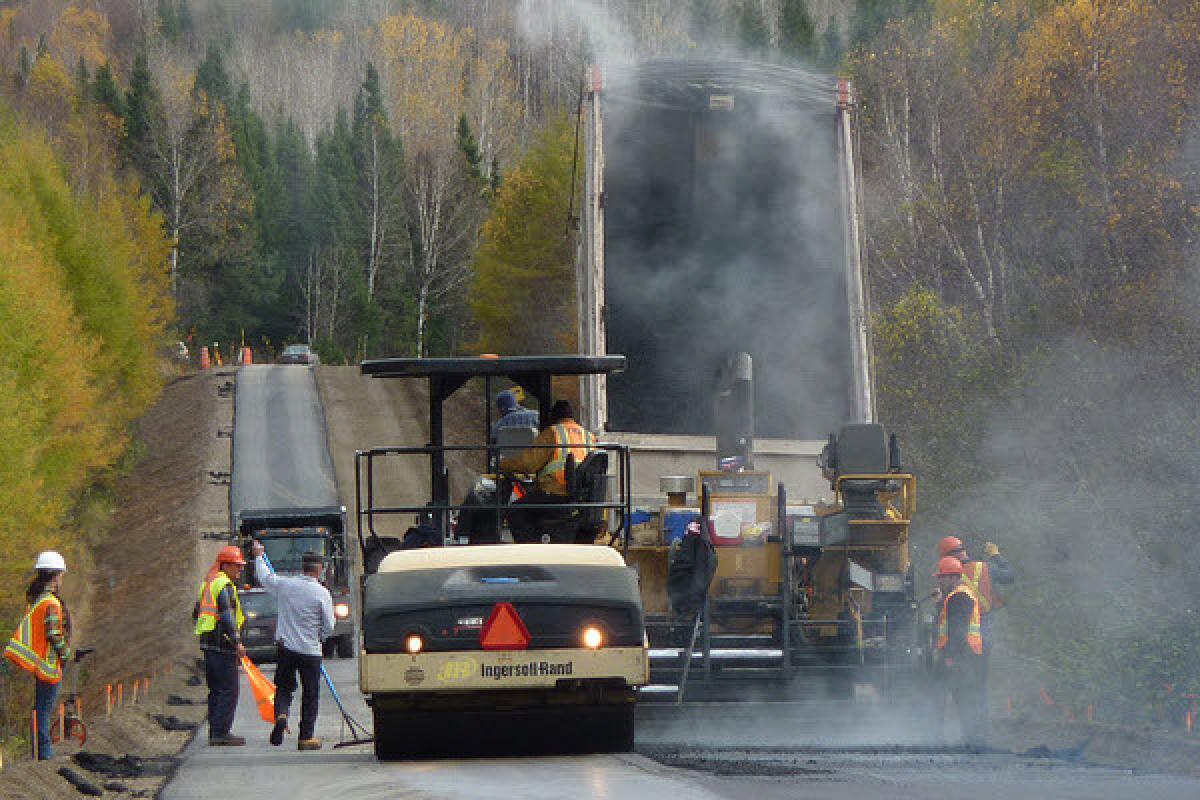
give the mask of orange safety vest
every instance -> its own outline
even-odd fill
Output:
[[[1004,606],[1003,599],[994,593],[987,564],[983,561],[973,561],[964,564],[963,581],[972,591],[982,606],[981,613],[985,614]]]
[[[577,423],[572,422],[552,425],[555,438],[555,444],[560,446],[555,448],[553,458],[538,473],[539,479],[551,475],[558,485],[566,489],[566,461],[569,454],[574,456],[576,465],[580,465],[595,443],[595,438],[591,433]]]
[[[50,592],[46,592],[37,599],[12,636],[4,652],[4,657],[19,667],[33,674],[43,682],[57,684],[62,680],[62,667],[57,651],[47,636],[45,623],[47,614],[53,607],[61,620],[63,616],[61,601]]]
[[[949,599],[958,594],[964,594],[972,600],[972,613],[968,628],[967,639],[968,646],[977,655],[983,655],[983,645],[981,625],[980,606],[981,604],[972,590],[965,584],[961,584],[946,596],[942,608],[939,620],[936,646],[939,651],[944,650],[948,642],[948,632],[947,611]]]
[[[196,635],[201,635],[216,629],[219,616],[217,602],[217,597],[226,585],[233,585],[235,609],[235,620],[238,631],[244,626],[245,618],[240,603],[240,598],[236,586],[223,571],[218,570],[213,576],[207,578],[202,582],[201,587],[195,631]]]

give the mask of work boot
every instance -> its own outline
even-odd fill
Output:
[[[269,741],[272,746],[281,746],[287,726],[288,718],[286,714],[282,714],[277,717],[274,726],[270,734]]]
[[[230,734],[227,734],[222,736],[210,737],[208,742],[209,746],[244,746],[246,742],[244,738]]]
[[[320,750],[322,745],[320,738],[310,738],[308,739],[302,739],[298,740],[297,749],[301,751]]]

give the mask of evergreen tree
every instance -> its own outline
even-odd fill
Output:
[[[224,60],[220,49],[215,42],[210,42],[207,46],[205,58],[197,68],[193,89],[194,94],[202,92],[212,100],[220,100],[228,105],[233,96],[233,85],[224,66]]]
[[[769,44],[769,31],[760,0],[741,0],[738,16],[738,30],[742,44],[747,48],[753,51],[761,51],[766,49]]]
[[[463,154],[470,170],[473,175],[480,178],[484,177],[482,169],[482,155],[477,141],[471,129],[469,121],[465,113],[460,116],[457,125],[457,131],[456,136],[458,147]]]
[[[353,197],[358,228],[355,232],[353,241],[360,254],[368,297],[374,298],[380,282],[396,271],[398,258],[396,248],[404,236],[403,208],[400,192],[404,179],[403,154],[400,142],[391,134],[377,71],[373,64],[368,63],[365,78],[357,97],[352,128],[354,160],[357,182]]]
[[[144,174],[149,174],[142,160],[148,155],[153,132],[163,124],[161,103],[145,53],[140,51],[135,57],[128,90],[124,105],[124,113],[126,137],[123,141],[126,159],[139,167]]]
[[[157,12],[159,29],[163,36],[170,41],[177,42],[181,36],[182,30],[179,11],[173,0],[158,0]]]
[[[780,15],[780,50],[785,54],[794,58],[804,59],[812,57],[815,36],[815,28],[808,7],[808,0],[782,0]]]
[[[91,96],[93,101],[104,107],[119,118],[124,118],[126,114],[126,104],[125,99],[116,83],[109,63],[105,61],[96,71],[91,86]]]
[[[727,21],[718,5],[717,0],[693,0],[691,10],[690,36],[696,43],[709,43],[723,38],[728,26]]]
[[[823,64],[832,69],[838,65],[843,55],[844,47],[842,36],[838,27],[831,19],[822,38],[821,55],[821,60]]]

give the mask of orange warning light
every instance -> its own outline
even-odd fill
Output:
[[[480,638],[481,647],[485,650],[524,650],[528,648],[531,638],[525,625],[511,603],[504,602],[496,604],[481,631]]]

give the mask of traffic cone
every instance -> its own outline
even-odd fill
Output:
[[[200,350],[200,370],[206,370],[211,367],[211,360],[208,347],[203,345]]]
[[[248,346],[242,347],[242,365],[252,365],[253,363],[252,349]]]
[[[247,656],[243,656],[241,660],[254,696],[258,712],[261,718],[266,722],[274,724],[275,720],[274,707],[274,701],[276,688]]]

